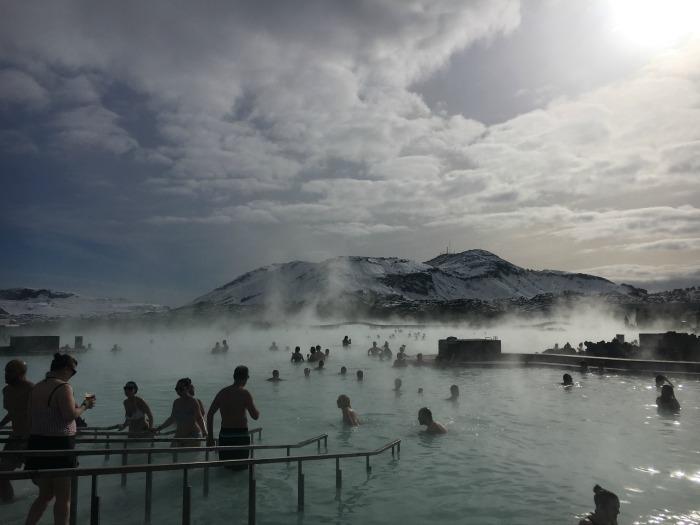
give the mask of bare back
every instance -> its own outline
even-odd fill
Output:
[[[220,409],[222,419],[221,428],[247,428],[247,412],[256,421],[260,415],[254,404],[252,394],[242,386],[232,385],[221,390],[214,399],[210,408],[210,412],[215,412]]]
[[[34,385],[30,381],[19,381],[15,384],[5,386],[3,390],[3,406],[10,416],[12,423],[12,436],[28,436],[30,432],[29,405],[29,401],[32,389]]]

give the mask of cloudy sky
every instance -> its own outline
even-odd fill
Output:
[[[38,286],[180,304],[261,265],[297,259],[316,261],[338,255],[398,256],[424,261],[446,249],[485,248],[522,267],[584,271],[653,288],[700,283],[700,39],[691,21],[700,18],[695,0],[323,0],[52,2],[2,1],[0,43],[0,286]]]

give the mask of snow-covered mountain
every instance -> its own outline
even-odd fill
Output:
[[[327,303],[353,298],[364,302],[380,300],[411,301],[451,301],[469,299],[490,301],[513,298],[530,298],[544,294],[559,294],[570,292],[586,295],[599,294],[626,294],[635,289],[626,285],[620,285],[596,276],[547,270],[537,271],[521,268],[487,251],[481,250],[469,250],[461,253],[444,254],[423,263],[397,258],[351,257],[337,257],[318,263],[296,261],[263,267],[242,275],[233,281],[194,300],[189,306],[259,306],[273,304],[297,305]]]
[[[84,296],[69,292],[64,292],[45,289],[17,288],[0,290],[0,318],[7,321],[20,322],[51,320],[73,318],[91,318],[117,316],[124,316],[166,311],[167,308],[159,305],[138,303],[118,298],[97,298]]]

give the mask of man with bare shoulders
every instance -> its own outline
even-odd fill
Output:
[[[419,424],[428,426],[424,432],[431,434],[447,434],[447,428],[440,423],[433,420],[432,412],[426,407],[424,407],[419,410],[418,416]]]
[[[3,389],[3,408],[8,412],[0,422],[0,428],[4,427],[8,422],[12,422],[12,429],[4,449],[8,451],[19,450],[26,450],[30,430],[29,413],[29,399],[31,391],[34,385],[26,379],[27,367],[25,362],[18,360],[10,360],[5,367],[5,381],[7,385]],[[0,457],[0,471],[15,470],[23,464],[23,458],[17,455]],[[0,501],[8,502],[13,500],[14,492],[10,481],[3,479],[0,483]]]
[[[207,414],[207,428],[209,429],[208,446],[213,446],[213,427],[215,413],[220,410],[222,421],[219,436],[219,446],[245,446],[250,445],[250,436],[248,432],[247,412],[255,421],[259,418],[260,414],[254,403],[252,396],[245,386],[249,376],[248,368],[244,366],[237,366],[233,374],[234,384],[220,390],[214,399]],[[250,450],[236,450],[234,451],[219,451],[220,460],[239,459],[248,459]]]

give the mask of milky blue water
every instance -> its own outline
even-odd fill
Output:
[[[405,331],[391,339],[392,330],[355,326],[331,330],[305,329],[229,333],[216,329],[162,333],[84,333],[95,349],[79,356],[79,371],[72,382],[77,393],[96,392],[98,406],[85,418],[95,427],[123,421],[122,386],[129,379],[139,383],[139,394],[150,404],[160,424],[169,414],[177,378],[190,376],[207,407],[217,390],[230,383],[234,366],[247,363],[252,374],[248,385],[262,414],[260,420],[249,425],[264,427],[263,444],[289,443],[327,432],[329,453],[373,449],[396,437],[402,440],[400,460],[387,454],[373,458],[371,475],[366,472],[363,458],[343,460],[343,489],[336,495],[334,461],[306,463],[306,509],[296,513],[296,464],[258,466],[257,518],[260,524],[317,523],[400,523],[552,524],[577,523],[577,518],[592,510],[592,486],[597,483],[618,493],[622,501],[620,523],[698,524],[700,516],[700,383],[672,376],[683,410],[678,418],[657,416],[652,377],[637,375],[573,375],[579,386],[567,391],[559,386],[562,370],[538,368],[472,369],[392,368],[390,363],[366,357],[366,349],[377,335],[395,348],[406,342],[409,354],[436,352],[437,338],[449,335],[483,335],[464,330],[428,329],[426,339],[407,339]],[[245,523],[247,514],[247,474],[213,470],[211,476],[211,494],[206,500],[201,495],[201,472],[192,472],[194,524]],[[130,475],[126,489],[120,487],[118,477],[100,478],[101,523],[143,523],[144,475]],[[182,478],[175,472],[154,475],[153,523],[179,523]],[[313,343],[332,348],[326,370],[304,378],[303,366],[291,365],[284,346],[301,345],[304,354]],[[1,524],[21,524],[37,490],[28,482],[18,482],[16,503],[0,507]],[[510,350],[540,350],[544,341],[564,343],[569,334],[515,330],[509,334]],[[423,405],[431,408],[436,419],[449,427],[447,436],[426,436],[417,423],[417,411]],[[343,428],[335,398],[347,393],[363,424],[357,429]],[[79,523],[89,520],[89,479],[80,483]],[[27,357],[31,379],[39,380],[48,368],[49,357]],[[232,349],[227,355],[211,355],[208,348],[226,336]],[[120,463],[115,455],[106,464],[103,457],[81,459],[82,466]],[[451,383],[460,386],[459,402],[446,401]],[[265,381],[275,367],[285,381],[276,385]],[[353,338],[354,346],[344,350],[339,343],[345,333]],[[395,377],[404,381],[400,395],[392,391]],[[364,369],[365,381],[359,384],[354,377],[356,369]],[[118,355],[108,352],[114,342],[125,347]],[[273,339],[281,347],[280,353],[266,350]],[[349,368],[348,378],[337,375],[342,364]],[[316,453],[314,445],[297,453]],[[48,512],[42,523],[52,523]]]

